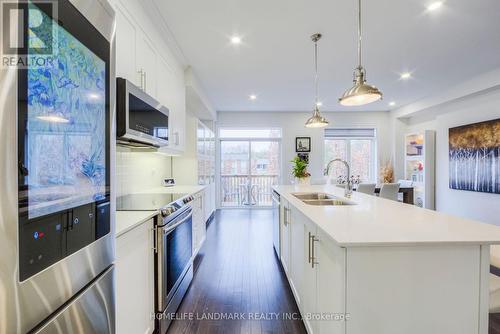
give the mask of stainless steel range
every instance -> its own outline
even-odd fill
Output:
[[[132,211],[149,211],[158,210],[158,215],[155,220],[155,301],[156,321],[155,325],[157,333],[165,334],[171,322],[171,314],[175,313],[183,298],[193,278],[192,239],[192,206],[193,196],[184,194],[133,194],[117,198],[117,210]],[[161,203],[169,203],[163,207]]]

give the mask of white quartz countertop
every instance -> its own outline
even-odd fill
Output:
[[[157,211],[116,211],[116,237],[117,237],[131,230],[137,226],[148,221],[157,215]],[[178,185],[170,187],[158,187],[150,188],[135,192],[133,194],[177,194],[181,193],[190,194],[195,194],[203,190],[207,186],[201,185]]]
[[[481,244],[485,245],[500,244],[500,227],[467,219],[457,217],[447,214],[430,210],[361,193],[354,192],[350,200],[358,205],[332,206],[313,206],[304,203],[293,195],[294,193],[309,192],[323,192],[343,198],[344,190],[336,186],[316,185],[308,186],[280,185],[272,187],[294,207],[304,214],[339,245],[344,247],[365,246],[386,246],[409,245],[438,244]]]
[[[125,233],[146,222],[155,217],[159,213],[156,211],[116,211],[116,237],[118,237]]]

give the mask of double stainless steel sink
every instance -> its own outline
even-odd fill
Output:
[[[337,206],[350,205],[354,205],[357,203],[329,194],[325,193],[316,193],[297,193],[291,194],[306,204],[310,205],[321,206]]]

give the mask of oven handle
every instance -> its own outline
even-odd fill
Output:
[[[163,234],[167,234],[174,230],[176,228],[180,225],[184,223],[187,220],[192,217],[193,211],[192,213],[192,209],[189,209],[189,214],[180,221],[171,226],[168,227],[163,229]]]

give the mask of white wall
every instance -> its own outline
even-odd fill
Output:
[[[427,109],[423,112],[407,119],[396,119],[392,121],[396,124],[394,129],[396,174],[400,178],[403,174],[404,154],[402,145],[404,133],[425,129],[436,130],[436,210],[493,224],[500,225],[500,195],[486,193],[463,191],[450,189],[448,183],[449,174],[448,169],[448,129],[452,127],[500,118],[500,88],[486,90],[481,93],[477,93]]]
[[[118,146],[116,154],[116,189],[118,197],[124,195],[150,188],[161,186],[162,182],[165,177],[171,177],[171,157],[161,153],[153,152],[136,152]]]
[[[311,113],[285,112],[218,112],[217,127],[277,127],[282,128],[282,156],[281,173],[283,183],[289,184],[291,180],[291,167],[290,160],[296,156],[295,149],[295,137],[311,137],[311,147],[309,171],[314,179],[322,178],[324,165],[323,156],[324,144],[323,137],[324,133],[323,129],[313,129],[305,128],[304,123],[311,115]],[[392,151],[390,129],[390,114],[387,112],[340,112],[336,113],[323,113],[330,122],[330,127],[372,127],[377,129],[377,146],[379,162],[383,163],[391,157]]]

